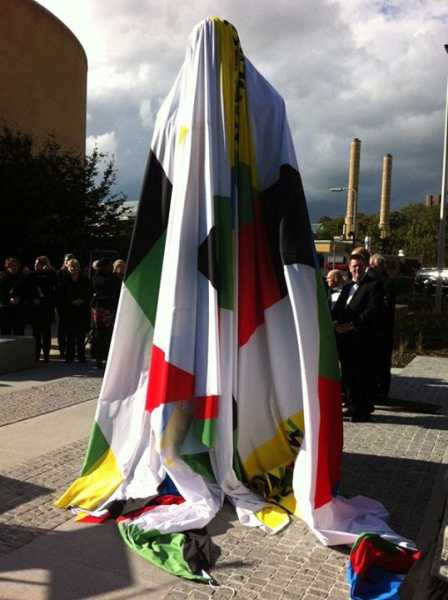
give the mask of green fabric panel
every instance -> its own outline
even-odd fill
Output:
[[[171,574],[191,580],[204,581],[208,581],[207,578],[194,574],[185,560],[183,556],[183,546],[187,537],[182,533],[168,534],[160,534],[157,530],[144,531],[136,525],[130,525],[123,523],[118,523],[118,529],[122,538],[129,547],[142,557],[158,567]]]
[[[243,465],[239,453],[238,448],[236,443],[234,443],[233,462],[233,469],[238,480],[246,484],[247,480],[245,475]]]
[[[81,472],[81,476],[86,475],[97,461],[109,450],[109,445],[100,428],[98,423],[94,422],[91,431],[89,442],[83,466]]]
[[[216,483],[216,480],[214,476],[213,471],[210,460],[209,452],[204,452],[202,453],[186,455],[181,455],[182,460],[196,473],[200,475],[209,482]]]
[[[233,275],[234,263],[233,232],[231,202],[229,198],[217,196],[214,198],[215,210],[215,223],[217,235],[216,251],[217,255],[218,293],[218,302],[220,307],[232,310],[234,303],[234,279]]]
[[[254,191],[252,185],[250,167],[239,162],[237,174],[238,178],[238,199],[239,221],[240,226],[254,221]]]
[[[319,368],[319,376],[334,380],[340,380],[340,374],[338,356],[336,344],[336,340],[324,286],[320,272],[316,269],[316,289],[318,305],[319,337],[320,335]]]
[[[136,268],[125,281],[126,286],[150,322],[154,327],[156,314],[161,275],[166,236],[165,231]]]
[[[194,425],[198,439],[206,446],[210,448],[214,446],[215,432],[215,419],[198,419],[194,421]]]

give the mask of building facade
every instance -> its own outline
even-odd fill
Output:
[[[0,125],[29,134],[38,146],[45,142],[51,134],[62,149],[85,155],[87,74],[87,58],[84,50],[77,38],[61,21],[34,0],[7,0],[0,3]]]

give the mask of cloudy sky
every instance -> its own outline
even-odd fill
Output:
[[[440,193],[445,95],[448,59],[442,44],[448,43],[448,5],[446,0],[273,0],[193,0],[75,0],[38,0],[70,27],[85,48],[89,63],[88,88],[88,151],[96,144],[102,150],[114,154],[118,171],[119,187],[132,201],[138,198],[156,112],[182,64],[188,35],[197,22],[210,15],[220,16],[232,22],[238,29],[244,53],[285,98],[303,180],[313,221],[323,214],[336,215],[345,213],[345,194],[328,192],[329,187],[347,185],[349,145],[353,137],[362,139],[359,206],[362,212],[378,211],[382,157],[388,152],[393,155],[392,206],[397,208],[412,201],[420,201],[428,193]]]

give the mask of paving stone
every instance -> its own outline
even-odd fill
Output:
[[[415,519],[415,515],[423,516],[440,468],[448,462],[448,406],[441,406],[440,381],[447,383],[448,361],[431,367],[431,378],[438,384],[434,388],[412,376],[412,370],[407,368],[394,377],[394,395],[404,403],[412,387],[414,396],[419,395],[417,404],[402,406],[392,404],[375,410],[373,422],[364,424],[344,423],[344,456],[340,492],[348,497],[358,494],[368,495],[381,501],[391,513],[391,524],[400,534],[416,539],[422,518]],[[345,580],[345,569],[349,548],[324,548],[301,521],[295,521],[277,536],[266,535],[257,530],[240,526],[232,527],[220,537],[221,557],[212,573],[223,586],[214,589],[195,582],[177,582],[165,595],[166,600],[204,599],[269,600],[340,600],[348,598],[348,586]],[[81,440],[28,463],[19,465],[0,476],[0,554],[6,554],[71,518],[70,513],[53,508],[53,501],[78,475],[88,440]],[[96,397],[101,380],[89,382],[82,377],[68,382],[64,379],[34,388],[1,393],[0,402],[0,425],[10,412],[9,418],[20,419],[57,409]],[[431,415],[422,403],[434,400],[436,394],[438,404]],[[20,407],[12,407],[21,398]],[[28,407],[22,398],[30,400]]]
[[[84,369],[85,375],[81,377],[67,377],[23,389],[19,388],[0,394],[0,426],[31,418],[94,399],[98,397],[102,381],[97,373],[90,373],[88,369]]]

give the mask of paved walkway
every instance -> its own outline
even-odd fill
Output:
[[[75,600],[89,598],[109,600],[140,598],[159,600],[193,599],[296,600],[342,600],[348,597],[345,572],[348,548],[324,548],[301,522],[297,521],[278,535],[272,536],[239,525],[231,508],[227,505],[210,528],[222,552],[213,573],[222,586],[215,590],[207,586],[185,582],[156,569],[126,549],[113,526],[74,525],[68,513],[53,508],[52,502],[76,476],[80,468],[89,430],[99,384],[98,374],[87,367],[81,372],[74,371],[57,380],[28,371],[30,385],[9,374],[7,383],[0,381],[0,423],[10,423],[0,428],[0,458],[4,436],[8,435],[9,455],[0,465],[0,600]],[[393,395],[396,400],[377,409],[372,423],[359,424],[346,423],[341,493],[347,496],[364,494],[380,500],[391,512],[391,526],[404,535],[423,542],[428,524],[433,516],[433,498],[440,473],[448,462],[448,360],[420,357],[394,376]],[[50,435],[57,428],[62,435]],[[28,442],[28,451],[21,450]]]

